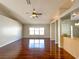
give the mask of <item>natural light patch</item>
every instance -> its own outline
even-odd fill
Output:
[[[44,48],[45,47],[44,43],[44,39],[30,39],[29,42],[29,48]]]

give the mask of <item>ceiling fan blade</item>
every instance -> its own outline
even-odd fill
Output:
[[[37,13],[37,15],[42,15],[42,13]]]
[[[30,0],[26,0],[27,4],[31,4]]]

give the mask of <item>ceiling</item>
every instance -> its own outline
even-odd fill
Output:
[[[29,0],[31,1],[31,5],[28,5],[26,1],[27,0],[0,0],[0,9],[4,15],[5,15],[14,19],[16,19],[24,24],[49,24],[53,19],[52,18],[57,15],[57,14],[59,11],[60,6],[64,4],[62,3],[65,3],[67,1],[68,3],[68,0]],[[39,18],[34,18],[34,19],[30,17],[33,10],[34,7],[36,10],[37,11],[41,13],[43,14],[37,17]],[[29,14],[26,13],[29,12]]]

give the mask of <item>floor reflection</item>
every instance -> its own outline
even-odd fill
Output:
[[[44,41],[44,39],[29,39],[29,48],[45,48]]]

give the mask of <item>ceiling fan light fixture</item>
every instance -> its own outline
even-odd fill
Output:
[[[32,14],[33,18],[34,17],[38,16],[36,14]]]
[[[33,17],[36,17],[37,15],[34,11],[32,14]]]

